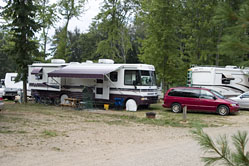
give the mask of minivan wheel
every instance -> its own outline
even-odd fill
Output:
[[[229,114],[229,108],[225,105],[220,105],[217,109],[217,113],[218,111],[219,115],[224,116]]]
[[[182,108],[180,104],[178,103],[173,103],[171,107],[171,109],[174,113],[178,113],[182,111]]]

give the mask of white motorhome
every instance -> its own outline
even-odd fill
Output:
[[[215,90],[223,95],[227,97],[236,96],[247,91],[249,91],[249,70],[248,68],[242,69],[235,66],[215,67],[208,67],[197,66],[190,68],[188,71],[188,86],[197,87],[203,87]]]
[[[114,60],[104,59],[100,59],[97,64],[90,61],[81,63],[75,62],[67,63],[63,60],[55,59],[50,63],[35,63],[29,66],[29,87],[30,87],[32,96],[47,97],[54,99],[60,99],[61,103],[63,103],[65,98],[71,97],[76,98],[82,98],[84,94],[82,92],[85,87],[91,88],[93,92],[95,101],[101,101],[107,103],[114,103],[117,99],[121,99],[126,107],[136,111],[138,106],[143,105],[148,106],[153,103],[157,102],[158,98],[155,74],[155,69],[153,65],[141,64],[114,64]]]

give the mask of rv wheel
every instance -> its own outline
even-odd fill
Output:
[[[224,116],[229,114],[229,108],[225,105],[220,105],[217,109],[217,110],[219,114],[220,115]]]
[[[135,100],[133,99],[129,99],[128,101],[127,99],[126,106],[126,111],[137,111],[137,105]]]
[[[66,94],[62,94],[60,98],[60,103],[62,104],[66,104],[65,98],[68,98],[68,95]]]
[[[180,104],[178,103],[173,103],[171,107],[171,109],[174,113],[178,113],[182,111],[182,108]]]

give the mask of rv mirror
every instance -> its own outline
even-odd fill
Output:
[[[213,98],[214,100],[218,100],[217,99],[214,95]]]
[[[136,84],[137,86],[137,80],[136,82],[134,79],[133,84],[135,88],[136,89],[137,89]]]
[[[240,98],[241,100],[243,97],[243,95],[241,95]]]

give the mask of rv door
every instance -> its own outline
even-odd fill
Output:
[[[109,90],[110,90],[108,78],[107,80],[106,76],[104,76],[104,79],[97,79],[96,82],[97,83],[95,89],[95,98],[98,99],[102,99],[109,100]]]

